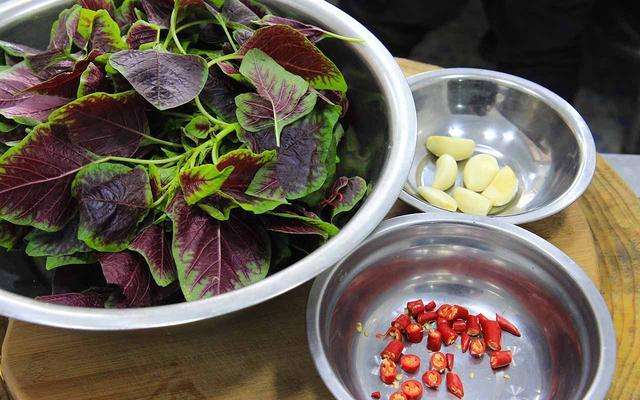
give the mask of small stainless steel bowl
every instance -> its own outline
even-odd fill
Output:
[[[575,109],[559,96],[537,84],[508,74],[485,70],[461,68],[439,70],[413,76],[408,80],[412,89],[418,117],[418,140],[409,178],[400,197],[409,204],[425,212],[448,212],[432,206],[419,196],[416,190],[419,185],[430,186],[435,172],[435,157],[426,150],[425,143],[430,135],[456,136],[473,139],[477,144],[476,153],[487,153],[497,157],[500,166],[509,165],[518,176],[519,190],[514,200],[506,206],[493,209],[489,217],[516,224],[538,220],[557,213],[571,204],[582,194],[591,181],[595,168],[595,146],[589,128]],[[455,185],[462,186],[463,161],[459,166],[459,178]]]
[[[561,399],[565,400],[604,399],[612,379],[616,357],[615,338],[611,317],[599,292],[579,266],[554,246],[524,229],[496,220],[479,220],[463,215],[430,213],[408,215],[385,221],[373,235],[339,264],[319,277],[312,288],[307,311],[307,327],[310,350],[322,379],[337,399],[369,399],[372,391],[381,391],[384,399],[395,390],[382,384],[378,376],[379,354],[386,343],[375,335],[385,332],[393,318],[403,311],[407,301],[417,298],[467,306],[471,312],[493,317],[496,311],[516,324],[522,332],[522,338],[503,333],[502,345],[513,351],[513,364],[505,369],[493,372],[489,365],[488,355],[476,360],[455,346],[443,347],[443,351],[455,353],[455,369],[463,382],[466,399]],[[405,352],[419,355],[423,361],[420,373],[404,376],[419,380],[429,363],[425,341],[410,346]],[[444,382],[439,391],[428,391],[428,398],[449,399]],[[357,322],[363,323],[364,333],[356,330]]]

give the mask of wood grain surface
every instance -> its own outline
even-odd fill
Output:
[[[117,333],[70,331],[11,321],[3,344],[1,365],[3,377],[12,397],[17,400],[115,400],[152,399],[164,400],[331,399],[317,374],[307,349],[305,312],[309,283],[273,300],[225,317],[173,328]],[[619,348],[616,376],[609,396],[613,399],[638,399],[640,376],[640,333],[636,332],[640,307],[640,272],[632,267],[640,263],[640,204],[624,183],[602,158],[598,158],[595,180],[580,200],[556,216],[524,226],[557,246],[578,262],[599,286],[613,315]],[[433,67],[400,59],[403,69],[410,75]],[[414,211],[399,202],[390,215]]]

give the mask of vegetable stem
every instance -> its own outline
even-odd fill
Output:
[[[212,23],[212,21],[208,20],[200,19],[202,20],[198,20],[187,23],[179,27],[175,30],[176,34],[180,32],[193,26],[198,25]]]
[[[235,53],[238,49],[226,25],[226,23],[221,15],[219,13],[215,15],[215,16],[218,21],[223,29],[228,40],[232,47]]]
[[[231,125],[235,126],[235,124],[231,124],[214,117],[208,112],[206,110],[202,104],[198,96],[194,100],[197,107],[201,114],[202,114],[211,121],[215,124],[221,126],[225,129]]]
[[[178,161],[184,158],[188,153],[183,153],[183,154],[176,156],[168,158],[151,160],[130,158],[125,157],[113,156],[108,156],[95,161],[94,164],[102,163],[110,161],[116,161],[147,165],[154,164],[165,164],[173,162]]]
[[[181,148],[184,147],[180,144],[159,139],[149,135],[142,133],[140,133],[141,136],[150,141],[159,144],[176,148]]]
[[[219,156],[219,150],[220,144],[224,138],[232,132],[237,131],[237,124],[232,124],[224,129],[215,136],[215,141],[213,146],[212,153],[213,163],[216,164],[218,160]]]
[[[173,10],[171,14],[170,22],[170,26],[168,35],[172,37],[177,49],[183,54],[186,54],[186,52],[179,41],[176,31],[176,27],[178,10],[177,7],[174,6]]]
[[[235,53],[231,53],[231,54],[224,55],[216,58],[208,62],[207,65],[209,68],[214,65],[224,61],[242,59],[243,56],[239,54]]]
[[[337,34],[332,32],[326,31],[325,30],[325,34],[329,37],[335,39],[341,40],[346,42],[359,43],[365,43],[365,40],[360,38],[349,37]]]

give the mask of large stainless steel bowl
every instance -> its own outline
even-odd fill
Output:
[[[374,36],[355,20],[327,2],[315,0],[263,0],[264,3],[285,14],[295,16],[343,35],[365,39],[365,44],[355,44],[336,41],[324,41],[322,47],[343,71],[350,88],[350,111],[347,118],[373,160],[364,170],[373,184],[373,190],[359,210],[333,239],[300,261],[254,285],[209,299],[195,302],[140,309],[106,310],[72,308],[38,302],[28,297],[47,292],[50,277],[35,273],[28,258],[17,252],[0,252],[0,313],[7,316],[42,324],[81,329],[108,330],[143,328],[174,325],[216,316],[251,306],[287,291],[314,277],[337,262],[365,238],[379,223],[395,201],[407,176],[416,140],[416,122],[415,109],[410,90],[400,69],[390,54]],[[34,46],[46,47],[51,24],[60,10],[73,2],[60,0],[6,1],[0,0],[0,38]]]
[[[393,318],[404,310],[406,302],[418,298],[444,303],[465,305],[474,313],[481,312],[492,319],[497,311],[515,323],[521,329],[522,337],[503,334],[503,346],[513,350],[513,364],[504,370],[492,371],[487,358],[475,359],[454,346],[444,347],[442,351],[455,353],[455,370],[463,381],[466,399],[538,399],[589,400],[604,399],[614,371],[616,356],[615,339],[611,317],[599,292],[579,266],[554,246],[524,229],[496,220],[478,220],[463,215],[430,213],[408,215],[385,221],[374,234],[338,265],[316,279],[308,302],[307,329],[310,348],[317,368],[326,385],[338,400],[367,400],[373,391],[381,391],[385,399],[394,389],[381,383],[378,376],[379,354],[385,343],[376,337],[376,333],[385,332]],[[424,341],[410,346],[406,352],[420,355],[424,366],[416,376],[419,381],[429,359]],[[438,392],[427,390],[426,398],[451,399],[443,384]],[[365,327],[362,334],[355,329],[358,321]]]
[[[534,221],[553,215],[573,203],[584,191],[591,181],[595,168],[595,146],[588,126],[573,107],[557,95],[539,85],[518,77],[493,71],[463,68],[456,68],[424,73],[409,78],[416,105],[418,120],[418,139],[413,163],[405,189],[401,194],[402,200],[425,212],[449,212],[431,206],[419,196],[416,190],[419,185],[431,186],[435,171],[435,157],[426,150],[425,143],[430,135],[456,136],[473,139],[477,144],[476,152],[491,154],[497,158],[501,166],[509,164],[519,179],[519,190],[514,200],[506,205],[492,210],[489,217],[516,224]],[[459,164],[459,176],[456,186],[462,186],[462,173],[465,163]]]

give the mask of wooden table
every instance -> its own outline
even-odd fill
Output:
[[[10,320],[2,349],[1,370],[7,389],[15,400],[195,400],[214,399],[237,400],[327,399],[331,397],[316,372],[307,349],[305,322],[306,301],[310,283],[272,300],[229,316],[178,327],[143,331],[110,333],[73,331],[45,327]],[[582,198],[564,211],[546,220],[530,224],[525,227],[560,247],[582,266],[600,289],[612,314],[617,335],[618,353],[616,376],[609,393],[610,399],[640,399],[640,269],[634,267],[640,264],[640,203],[626,185],[602,158],[598,157],[594,180]],[[399,60],[407,75],[434,68],[405,60]],[[391,214],[411,212],[403,204],[397,204]]]

